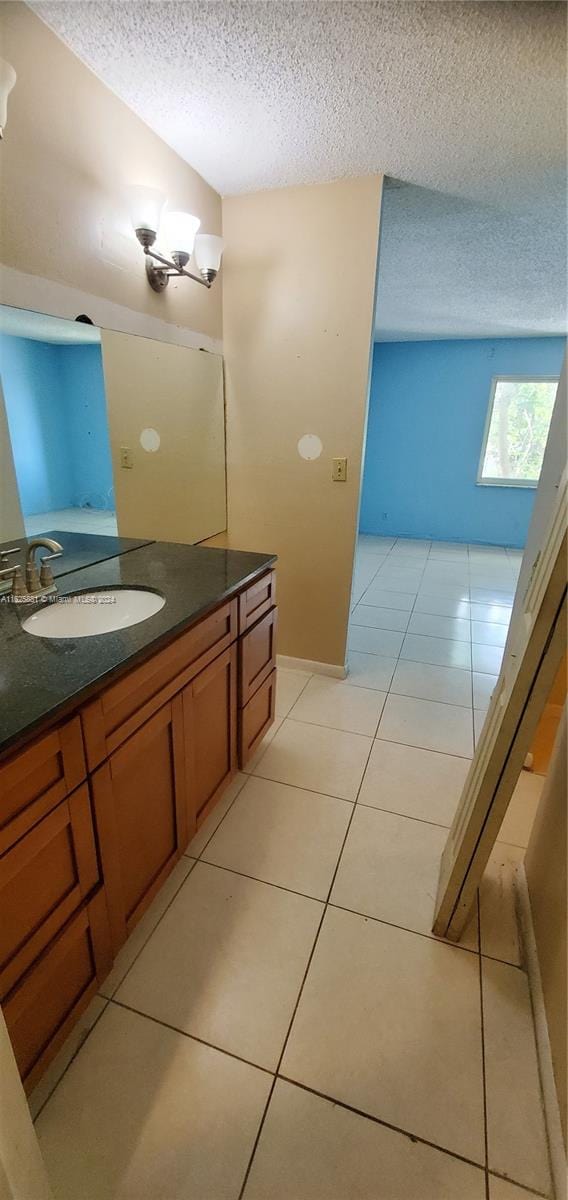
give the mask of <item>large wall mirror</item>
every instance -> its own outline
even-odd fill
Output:
[[[225,433],[222,358],[218,355],[7,306],[0,306],[0,542],[55,530],[196,543],[226,529]]]

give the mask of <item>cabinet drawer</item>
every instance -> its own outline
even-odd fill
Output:
[[[239,596],[239,634],[245,632],[276,604],[276,571],[270,571],[264,575],[254,584]]]
[[[0,995],[4,997],[100,881],[88,789],[85,783],[50,813],[0,858],[0,909],[2,916],[0,927]]]
[[[239,703],[242,707],[247,704],[260,686],[276,667],[276,651],[277,609],[273,608],[262,618],[241,638],[239,643],[240,659]]]
[[[101,889],[68,923],[59,935],[3,1002],[3,1010],[17,1063],[27,1092],[31,1090],[47,1065],[60,1048],[80,1013],[85,1008],[109,970],[112,963],[107,915],[104,894]]]
[[[252,698],[239,714],[239,758],[240,766],[244,767],[251,758],[260,742],[274,720],[276,688],[276,671],[273,671],[259,688]]]
[[[93,797],[114,951],[118,950],[136,924],[173,867],[187,842],[188,810],[183,732],[182,696],[178,695],[161,709],[116,751],[92,776]]]
[[[224,604],[142,665],[108,688],[81,711],[88,765],[91,770],[106,758],[156,711],[236,639],[238,621],[236,599]]]
[[[0,765],[0,854],[9,848],[85,779],[86,773],[80,719],[75,717],[48,733]]]

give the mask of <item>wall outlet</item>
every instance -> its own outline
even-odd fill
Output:
[[[346,481],[347,477],[347,457],[340,457],[332,459],[332,481]]]
[[[132,449],[128,447],[120,447],[120,464],[121,468],[132,469],[134,465]]]

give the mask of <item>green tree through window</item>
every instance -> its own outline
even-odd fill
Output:
[[[514,484],[536,484],[539,479],[557,387],[557,380],[499,378],[494,381],[491,412],[479,479],[480,482],[498,482]]]

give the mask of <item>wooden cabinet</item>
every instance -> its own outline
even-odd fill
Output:
[[[186,781],[182,697],[178,696],[162,708],[120,747],[92,776],[93,797],[114,951],[118,950],[168,875],[188,841],[188,798]]]
[[[274,720],[276,688],[276,671],[273,671],[242,710],[239,715],[239,759],[241,767],[245,766],[253,755],[262,739]]]
[[[215,804],[237,770],[237,654],[235,645],[222,654],[183,691],[185,748],[191,835]]]
[[[33,1087],[110,969],[114,957],[237,770],[248,761],[274,718],[277,610],[274,606],[275,574],[270,570],[236,598],[223,602],[203,620],[104,690],[73,716],[0,765],[0,999],[26,1089]]]

